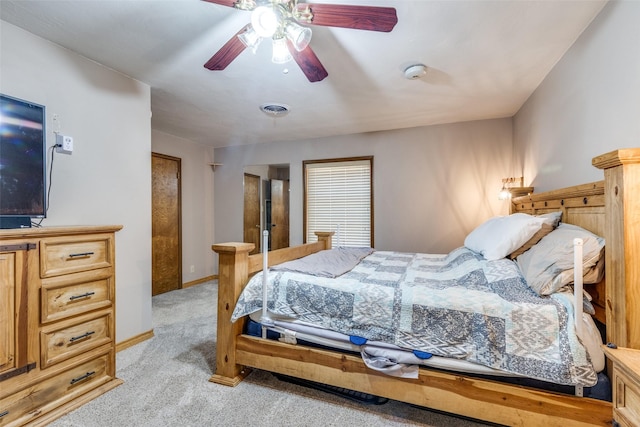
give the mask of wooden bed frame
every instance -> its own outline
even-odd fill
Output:
[[[332,351],[271,341],[242,334],[243,322],[230,323],[231,313],[249,277],[262,269],[262,254],[248,256],[254,244],[231,242],[211,246],[219,255],[219,273],[216,371],[210,381],[235,387],[254,368],[354,390],[489,422],[517,426],[541,425],[558,426],[581,425],[612,425],[612,407],[610,402],[550,392],[421,367],[418,379],[404,379],[388,376],[368,369],[359,357]],[[563,210],[563,222],[577,224],[606,238],[605,280],[587,290],[594,296],[597,313],[596,317],[607,324],[607,341],[621,346],[640,348],[640,237],[640,149],[622,149],[593,158],[593,165],[604,170],[604,181],[512,199],[511,212],[539,213]],[[319,242],[269,252],[269,266],[331,247],[331,233],[319,233]]]

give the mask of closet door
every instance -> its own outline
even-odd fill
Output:
[[[249,253],[254,254],[259,253],[261,248],[260,205],[260,189],[261,177],[246,173],[244,175],[244,234],[243,242],[248,243],[253,243],[255,246],[254,250]]]
[[[289,201],[288,181],[273,179],[271,181],[271,225],[270,229],[271,235],[271,246],[270,250],[274,250],[287,247],[289,246],[289,220],[288,216],[289,208]]]
[[[181,159],[169,156],[153,153],[152,158],[152,295],[154,295],[182,288],[181,220]]]

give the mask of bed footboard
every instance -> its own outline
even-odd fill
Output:
[[[234,323],[230,321],[231,315],[243,289],[251,275],[262,269],[263,254],[249,255],[255,245],[251,243],[231,242],[213,245],[212,249],[219,254],[217,320],[216,353],[216,371],[209,381],[229,386],[236,386],[251,371],[239,364],[237,358],[237,339],[244,329],[245,319],[241,319]],[[318,242],[276,250],[269,253],[269,266],[302,257],[332,247],[332,240],[333,232],[315,232],[318,237]]]

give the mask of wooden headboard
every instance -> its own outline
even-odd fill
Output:
[[[562,211],[562,222],[576,225],[586,229],[597,235],[604,237],[605,233],[605,181],[599,181],[593,183],[585,184],[552,191],[524,196],[512,199],[510,213],[522,212],[534,215],[558,211]],[[593,298],[592,302],[596,311],[595,318],[601,322],[606,324],[606,279],[603,279],[599,284],[585,285],[585,289]]]
[[[593,289],[588,290],[599,303],[597,319],[603,318],[601,310],[605,309],[605,322],[607,326],[607,341],[625,347],[640,349],[640,148],[629,148],[612,151],[593,158],[592,165],[604,171],[604,181],[587,184],[549,192],[514,198],[512,202],[511,212],[542,213],[557,210],[563,210],[563,221],[581,226],[605,238],[605,281]]]

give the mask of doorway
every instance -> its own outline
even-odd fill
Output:
[[[288,247],[290,242],[289,199],[289,174],[290,168],[288,164],[274,165],[264,164],[266,165],[244,165],[244,209],[243,242],[254,243],[255,247],[251,254]],[[262,245],[262,230],[269,231],[269,237],[266,245]]]
[[[182,288],[181,216],[181,159],[174,157],[156,153],[152,153],[152,296]]]

